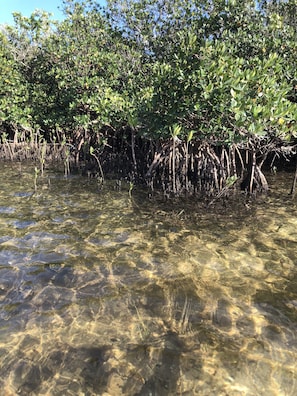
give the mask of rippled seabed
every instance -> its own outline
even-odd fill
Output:
[[[194,214],[185,220],[183,211],[173,211],[144,199],[136,192],[131,200],[125,187],[121,192],[107,186],[99,193],[95,182],[77,176],[66,179],[61,174],[48,171],[43,179],[39,178],[37,190],[34,194],[34,168],[1,164],[0,220],[0,395],[11,395],[161,395],[295,395],[297,391],[297,327],[297,274],[295,261],[297,242],[296,202],[288,198],[288,175],[279,175],[272,183],[272,192],[253,210],[241,204],[241,209],[215,215],[189,208]]]

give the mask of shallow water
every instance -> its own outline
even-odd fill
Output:
[[[65,179],[62,173],[47,170],[43,178],[38,177],[36,192],[34,186],[34,167],[6,164],[1,164],[0,227],[0,395],[111,395],[230,395],[295,395],[297,391],[297,271],[296,262],[297,232],[296,201],[288,197],[292,175],[282,174],[270,176],[271,190],[267,197],[261,198],[257,204],[242,201],[231,208],[206,210],[200,205],[186,204],[184,209],[169,203],[157,203],[147,200],[144,192],[135,190],[131,199],[124,183],[122,191],[115,190],[112,181],[99,192],[96,181],[76,176]]]

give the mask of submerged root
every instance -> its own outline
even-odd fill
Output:
[[[276,152],[280,155],[284,151],[282,146],[278,146],[276,142],[269,141],[266,145],[261,141],[250,140],[245,145],[234,144],[227,147],[208,143],[204,141],[188,142],[175,141],[171,139],[156,148],[154,155],[145,177],[148,185],[152,190],[161,188],[166,197],[184,195],[202,195],[216,199],[230,195],[234,191],[243,190],[249,194],[268,191],[268,183],[262,169],[269,153]],[[292,147],[286,152],[294,153]]]
[[[172,141],[161,146],[158,152],[155,152],[154,158],[146,174],[148,185],[157,187],[161,185],[165,195],[171,195],[175,196],[184,193],[191,195],[200,192],[210,196],[213,196],[224,190],[228,180],[233,177],[237,178],[234,163],[234,157],[230,158],[230,151],[229,154],[225,148],[220,154],[212,147],[206,143],[200,144],[183,144],[180,142]]]
[[[70,161],[72,157],[72,147],[67,144],[55,144],[43,142],[13,142],[10,141],[0,144],[0,160],[21,161],[31,161],[29,160],[37,161],[58,162],[64,162],[67,157]]]
[[[211,141],[188,140],[183,141],[176,137],[172,137],[166,140],[149,140],[137,135],[134,130],[127,129],[120,131],[108,130],[91,142],[89,135],[78,135],[77,142],[73,142],[73,146],[67,143],[65,136],[56,143],[48,143],[42,137],[19,140],[5,140],[3,137],[0,146],[0,159],[16,161],[34,160],[39,161],[42,172],[45,163],[56,161],[64,163],[65,175],[70,172],[70,164],[75,165],[84,172],[92,172],[91,166],[95,166],[103,182],[105,175],[110,176],[118,180],[125,179],[133,185],[144,182],[149,188],[152,195],[155,190],[162,191],[165,197],[187,196],[198,195],[209,197],[212,201],[229,195],[236,190],[243,190],[250,194],[258,191],[267,192],[268,184],[261,167],[270,152],[280,155],[284,151],[282,146],[277,146],[275,142],[263,142],[259,139],[255,141],[250,140],[244,144],[234,144],[227,146]],[[292,152],[292,147],[286,151],[287,156]],[[295,193],[297,176],[292,189]],[[94,151],[90,151],[94,145]]]

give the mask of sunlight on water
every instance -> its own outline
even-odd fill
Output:
[[[44,179],[40,178],[34,192],[34,167],[1,164],[2,181],[0,199],[0,395],[101,395],[106,396],[131,395],[248,395],[295,395],[297,391],[297,334],[297,274],[295,261],[297,242],[296,202],[287,197],[288,175],[279,175],[272,179],[272,190],[268,196],[261,199],[256,207],[249,203],[239,203],[237,207],[209,215],[202,207],[185,205],[185,210],[146,200],[142,191],[136,192],[131,200],[126,187],[121,191],[114,190],[112,181],[100,192],[95,181],[76,176],[65,179],[62,173],[48,171]]]

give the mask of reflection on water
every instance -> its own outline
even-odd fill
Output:
[[[130,395],[295,395],[297,391],[297,332],[297,272],[295,262],[297,242],[296,204],[287,197],[287,176],[279,175],[272,182],[272,192],[255,207],[242,204],[232,212],[227,206],[225,213],[207,214],[200,206],[170,211],[167,206],[144,200],[143,192],[131,199],[126,190],[116,192],[111,185],[98,192],[96,182],[77,177],[64,179],[62,174],[51,172],[38,181],[38,188],[34,194],[34,168],[1,164],[2,182],[0,196],[0,395],[102,395],[107,396]]]

